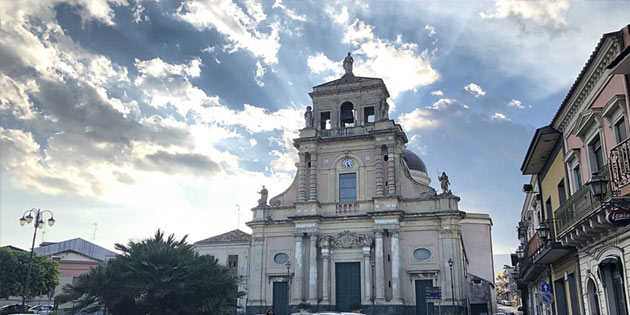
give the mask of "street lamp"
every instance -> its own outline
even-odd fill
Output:
[[[593,174],[591,180],[586,184],[588,185],[593,196],[600,202],[602,202],[607,194],[608,182],[607,180],[601,177],[596,174]]]
[[[33,209],[27,210],[19,220],[20,225],[23,226],[26,224],[29,224],[35,221],[34,228],[34,232],[33,236],[30,256],[28,265],[27,274],[24,284],[24,288],[22,300],[22,308],[26,307],[25,306],[25,300],[28,293],[28,289],[31,271],[35,240],[38,229],[42,229],[44,227],[44,223],[43,218],[45,213],[49,213],[50,217],[47,221],[49,226],[53,226],[56,222],[53,216],[52,211],[48,210],[42,210],[34,208]],[[32,217],[34,213],[35,217]]]
[[[452,258],[449,258],[448,263],[450,268],[451,280],[451,284],[452,300],[453,314],[455,314],[455,303],[454,288],[453,269],[453,262]]]
[[[541,239],[545,240],[548,238],[549,234],[549,227],[543,222],[541,222],[536,230],[537,230],[538,233]]]
[[[520,245],[516,251],[517,257],[520,259],[524,259],[525,257],[525,251],[522,246],[521,247]]]

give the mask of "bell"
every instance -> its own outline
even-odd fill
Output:
[[[341,121],[343,125],[343,123],[347,123],[351,124],[354,123],[354,119],[353,115],[352,110],[345,110],[341,112]]]

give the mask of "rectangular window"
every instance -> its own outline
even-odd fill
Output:
[[[356,202],[356,173],[346,173],[344,174],[339,174],[339,202]]]
[[[330,112],[322,112],[320,115],[320,129],[322,130],[326,130],[331,129],[331,117]]]
[[[582,182],[580,166],[578,163],[573,169],[572,172],[573,172],[574,190],[575,191],[580,190],[578,189],[582,187]]]
[[[551,198],[550,199],[549,197],[545,203],[545,208],[547,211],[551,211],[554,209],[551,209],[552,205],[551,204]]]
[[[627,138],[627,133],[625,123],[625,119],[622,117],[614,126],[615,134],[617,142],[617,143],[621,143],[623,141]]]
[[[375,119],[374,107],[365,107],[364,110],[364,123],[374,123]]]
[[[566,200],[566,192],[564,182],[564,180],[561,180],[557,187],[558,192],[559,200],[560,205],[564,204],[564,203]]]
[[[237,273],[238,265],[238,255],[229,255],[228,258],[228,266],[234,275],[235,274]]]
[[[589,148],[591,156],[591,162],[593,167],[592,171],[593,173],[597,171],[604,166],[603,153],[601,143],[599,136],[598,136],[589,144]]]

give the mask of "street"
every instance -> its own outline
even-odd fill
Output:
[[[517,311],[517,306],[507,306],[499,304],[497,304],[498,311],[501,312],[501,311],[506,314],[513,314],[522,315],[522,313],[521,311]]]

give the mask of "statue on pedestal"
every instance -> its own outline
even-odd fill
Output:
[[[352,74],[353,66],[354,59],[352,57],[350,52],[348,52],[348,55],[344,58],[343,63],[343,67],[345,71],[345,74]]]
[[[262,196],[260,198],[258,201],[258,206],[265,206],[267,205],[268,191],[263,184],[261,191],[257,192],[258,193]]]
[[[379,103],[379,108],[381,120],[387,120],[388,118],[389,106],[385,98],[382,98],[380,102]]]
[[[441,184],[441,188],[443,193],[451,193],[451,190],[450,192],[449,188],[450,183],[448,177],[445,172],[442,172],[442,175],[438,177],[438,181],[439,180]]]
[[[312,128],[313,126],[313,114],[311,106],[307,106],[306,111],[304,115],[305,123],[305,127],[308,128]]]

